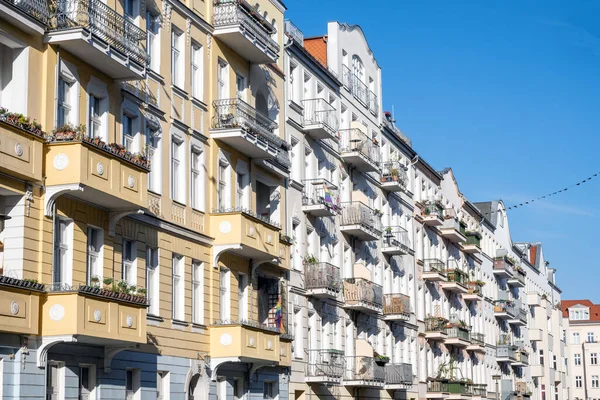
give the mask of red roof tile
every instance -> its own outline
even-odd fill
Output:
[[[600,305],[593,304],[588,298],[583,300],[562,300],[561,305],[564,318],[568,318],[568,309],[573,306],[578,305],[582,305],[586,306],[590,308],[590,320],[595,321],[600,321]]]
[[[320,63],[325,67],[327,67],[327,36],[307,38],[304,39],[304,46],[307,51]]]

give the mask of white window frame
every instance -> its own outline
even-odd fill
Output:
[[[179,254],[173,253],[172,262],[172,320],[184,321],[185,315],[185,294],[184,290],[185,286],[185,257]]]
[[[140,369],[134,368],[127,368],[125,372],[126,373],[125,386],[125,390],[126,400],[140,400],[141,394],[141,373]],[[131,373],[131,389],[128,388],[128,377],[130,371]]]
[[[573,344],[580,344],[580,336],[579,332],[573,332],[572,338],[573,342]]]
[[[146,250],[146,283],[147,297],[149,302],[148,313],[155,316],[159,316],[160,310],[160,255],[159,248],[148,246]]]
[[[250,177],[248,165],[244,161],[238,160],[236,167],[236,206],[241,207],[246,209],[250,209]]]
[[[226,156],[221,154],[218,160],[217,182],[218,186],[217,188],[218,192],[217,194],[218,198],[218,209],[227,209],[231,207],[231,195],[230,191],[231,173],[231,165]]]
[[[169,371],[157,371],[157,389],[156,400],[170,400],[170,375]]]
[[[150,58],[150,69],[160,74],[160,15],[156,15],[150,10],[146,10],[146,30],[147,34],[146,43],[147,51]]]
[[[182,89],[184,88],[184,71],[183,64],[185,56],[183,53],[183,32],[174,26],[172,26],[171,41],[171,66],[172,84]]]
[[[137,285],[137,245],[136,241],[128,238],[123,238],[122,245],[122,280],[126,281],[129,286]],[[126,253],[126,249],[128,248],[127,244],[131,244],[130,248],[132,254],[128,255]],[[132,259],[127,258],[126,256],[131,256]]]
[[[104,142],[108,142],[108,112],[109,102],[107,86],[104,82],[92,76],[87,86],[88,98],[87,116],[88,128],[85,134],[90,137],[100,137]],[[93,132],[94,130],[93,126],[97,126],[99,128],[95,136]],[[97,116],[93,116],[95,111],[97,112]],[[97,99],[98,105],[94,104]]]
[[[204,263],[194,259],[192,262],[192,322],[200,325],[204,325]]]
[[[591,388],[599,388],[599,376],[597,375],[592,375],[591,378]]]
[[[582,388],[582,376],[575,376],[575,387],[578,388]]]
[[[243,101],[247,100],[247,77],[239,73],[236,73],[236,94],[237,98]]]
[[[203,64],[203,47],[196,42],[192,42],[191,49],[191,79],[192,87],[191,85],[192,97],[193,97],[201,101],[203,100],[203,75],[204,71]]]
[[[174,134],[171,137],[170,155],[171,165],[171,198],[181,204],[185,204],[185,195],[186,185],[184,184],[185,180],[185,142],[182,136]]]
[[[96,373],[96,366],[92,364],[80,364],[79,367],[80,368],[78,376],[79,380],[78,385],[78,392],[81,387],[81,372],[83,368],[88,368],[88,385],[92,388],[88,393],[87,400],[96,400],[96,390],[97,386]]]
[[[248,320],[249,300],[248,290],[249,284],[249,280],[248,275],[240,272],[238,272],[238,318],[241,320]]]
[[[598,365],[598,353],[591,353],[590,358],[590,365]]]
[[[276,399],[277,397],[275,382],[273,381],[264,381],[263,384],[263,398],[266,400],[272,399]]]
[[[149,123],[148,118],[146,118],[146,144],[148,151],[151,164],[151,168],[148,174],[148,190],[155,193],[160,194],[162,193],[162,136],[160,130],[160,124],[158,127]]]
[[[56,217],[54,229],[54,259],[52,275],[52,283],[56,285],[72,285],[73,246],[73,220],[60,217]],[[61,234],[61,229],[58,228],[62,224],[66,224],[64,235]],[[58,274],[60,274],[60,280],[56,279]]]
[[[123,101],[121,108],[121,144],[127,148],[132,153],[140,152],[141,138],[141,115],[138,106],[131,101],[127,99]],[[127,117],[130,121],[131,125],[130,127],[131,131],[127,133],[126,130]]]
[[[103,270],[104,230],[95,226],[88,225],[87,230],[87,284],[90,285],[92,277],[97,277],[100,283],[102,283],[103,277]],[[98,243],[92,243],[92,233],[97,232],[96,240],[97,238]],[[99,247],[98,251],[93,249]]]
[[[191,207],[199,211],[205,212],[205,191],[206,185],[205,156],[203,148],[197,145],[192,145],[190,160],[190,185]]]
[[[218,100],[222,100],[230,98],[229,87],[229,66],[227,62],[220,58],[218,60],[218,67],[217,76],[218,90],[217,94],[218,96]]]
[[[581,365],[581,354],[579,353],[575,353],[574,356],[574,365],[577,366]]]
[[[220,319],[224,321],[230,320],[231,318],[231,272],[229,269],[222,267],[220,270],[219,288],[220,298]]]

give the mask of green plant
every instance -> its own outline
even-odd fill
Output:
[[[313,264],[318,263],[318,260],[314,255],[310,254],[308,254],[303,257],[304,264]]]
[[[118,291],[122,293],[126,293],[128,290],[128,283],[124,280],[120,280],[117,284]]]
[[[38,280],[36,279],[31,279],[27,278],[22,280],[25,282],[34,283],[38,283]]]
[[[103,284],[106,286],[110,287],[114,283],[114,279],[110,277],[105,277],[103,280]]]
[[[140,287],[138,288],[137,289],[136,295],[137,294],[141,296],[145,297],[147,293],[147,290],[145,288]]]
[[[137,286],[136,285],[133,285],[129,286],[129,287],[127,291],[128,294],[135,294],[137,289]]]

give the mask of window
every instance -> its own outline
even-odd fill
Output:
[[[183,141],[180,137],[173,136],[171,146],[171,195],[172,199],[181,203],[185,203],[185,181],[184,174],[185,174],[183,162],[184,158]]]
[[[302,359],[304,355],[304,342],[302,334],[303,327],[302,318],[302,309],[297,309],[299,310],[294,310],[294,331],[295,337],[299,338],[294,344],[294,354],[295,358]]]
[[[203,96],[203,69],[202,48],[200,45],[193,43],[191,49],[191,71],[192,91],[192,95],[194,98],[202,100]]]
[[[74,117],[72,114],[72,103],[73,97],[72,93],[74,90],[74,83],[66,80],[61,76],[58,81],[58,101],[57,124],[58,127],[62,126],[68,123],[73,123]]]
[[[276,395],[275,392],[275,382],[270,381],[266,381],[264,382],[263,391],[263,398],[266,399],[274,399]]]
[[[157,371],[157,377],[156,400],[165,400],[169,399],[170,392],[169,389],[170,384],[169,381],[169,371]]]
[[[124,0],[124,15],[130,18],[135,18],[136,10],[136,0]]]
[[[127,115],[123,115],[122,127],[123,131],[123,137],[122,144],[129,152],[133,151],[134,142],[133,121],[131,117]]]
[[[102,126],[100,105],[101,99],[90,94],[89,99],[89,106],[90,108],[89,113],[90,117],[88,135],[91,137],[96,137],[100,136]]]
[[[28,90],[22,86],[27,80],[29,68],[29,48],[8,39],[12,42],[10,47],[0,42],[0,58],[3,62],[0,65],[0,107],[6,108],[13,112],[27,114],[27,106]]]
[[[191,153],[191,204],[194,209],[204,211],[204,198],[205,194],[204,175],[204,169],[203,154],[202,150],[194,146],[193,145]]]
[[[159,288],[160,290],[159,282],[160,278],[159,269],[159,252],[157,247],[148,247],[146,257],[146,282],[147,298],[149,301],[148,313],[157,316],[159,315]]]
[[[79,399],[84,400],[88,400],[90,399],[95,388],[95,365],[81,365],[79,368]]]
[[[89,286],[92,282],[92,277],[99,285],[102,281],[103,271],[103,230],[89,226],[87,230],[87,283]]]
[[[544,353],[542,349],[539,349],[539,359],[540,365],[544,366]]]
[[[162,174],[161,161],[161,138],[157,127],[148,125],[147,121],[146,132],[146,141],[148,152],[148,157],[150,158],[151,168],[148,174],[148,189],[155,193],[161,193]]]
[[[160,16],[157,14],[155,14],[151,11],[147,11],[146,18],[147,46],[146,46],[150,61],[150,68],[158,73],[160,69],[160,42],[159,38],[160,26]]]
[[[88,98],[88,124],[87,135],[90,137],[100,137],[104,142],[108,141],[108,91],[107,86],[103,81],[91,76],[87,86]]]
[[[140,393],[140,369],[126,369],[126,382],[125,386],[126,392],[126,400],[138,400]]]
[[[219,160],[218,181],[218,208],[221,210],[226,209],[228,205],[227,196],[228,198],[227,192],[228,170],[229,164],[223,160]]]
[[[587,335],[587,342],[590,343],[594,343],[595,341],[594,333],[592,332],[588,332]]]
[[[183,88],[184,84],[183,75],[183,59],[184,55],[182,53],[183,33],[173,26],[172,34],[171,49],[171,64],[172,84],[177,86]]]
[[[557,356],[555,355],[553,355],[553,367],[556,371],[557,367]]]
[[[546,400],[546,395],[545,384],[542,384],[541,387],[541,398],[542,400]]]
[[[244,101],[246,100],[246,78],[240,74],[236,74],[236,90],[237,98]]]
[[[576,388],[581,388],[582,386],[582,377],[580,376],[576,376],[575,378],[575,382]]]
[[[247,166],[243,161],[238,161],[236,168],[236,206],[243,208],[249,208],[249,197],[248,193],[249,183],[249,171]]]
[[[192,322],[199,324],[204,324],[204,263],[197,261],[193,261],[192,264]]]
[[[230,270],[221,267],[220,274],[220,320],[229,320],[231,316],[230,315]]]
[[[591,387],[594,388],[598,388],[599,386],[599,380],[598,375],[592,375],[591,378]]]
[[[300,103],[299,94],[297,74],[298,68],[297,64],[290,62],[289,73],[289,98],[296,103]]]
[[[54,254],[53,277],[53,284],[58,285],[71,285],[71,279],[72,247],[72,222],[73,221],[61,218],[57,218],[55,223],[54,238]]]
[[[218,100],[229,99],[229,78],[228,65],[224,60],[219,59],[218,64],[218,74],[217,78],[218,82]]]
[[[577,365],[581,365],[581,354],[577,353],[575,353],[574,356],[574,365],[579,366]]]
[[[238,279],[238,308],[239,314],[238,316],[240,320],[248,320],[248,293],[247,289],[248,285],[248,275],[239,272]]]
[[[172,303],[172,316],[173,320],[184,321],[184,260],[183,256],[176,254],[173,255],[172,278],[172,290],[173,294]]]
[[[573,344],[580,344],[580,334],[578,332],[574,332],[572,336],[573,338]]]
[[[598,353],[591,353],[590,358],[590,364],[593,365],[598,365]]]
[[[136,242],[132,240],[127,239],[123,239],[122,262],[122,279],[130,285],[136,285],[137,281],[136,266],[137,251],[136,247]]]

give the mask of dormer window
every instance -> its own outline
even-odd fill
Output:
[[[576,306],[569,309],[569,319],[572,320],[589,320],[589,308],[580,306]]]

